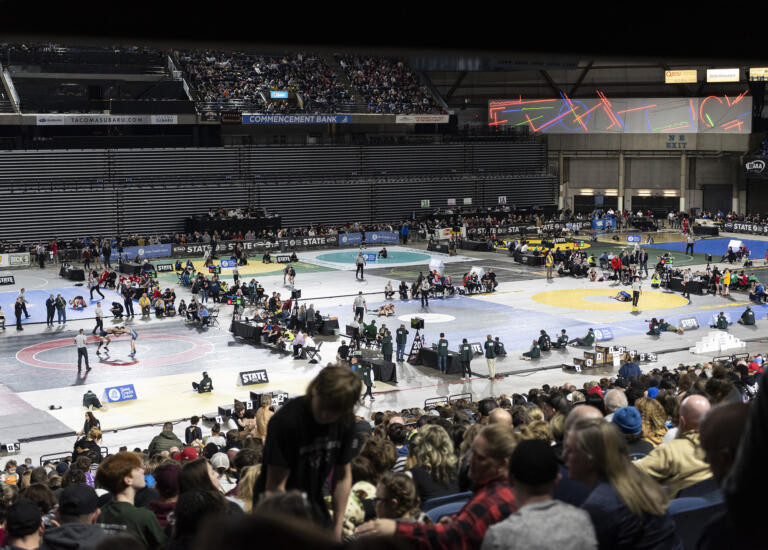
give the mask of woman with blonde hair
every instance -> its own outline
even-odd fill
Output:
[[[424,425],[411,439],[409,445],[408,473],[413,479],[418,494],[422,502],[429,499],[459,492],[457,481],[458,460],[454,451],[453,441],[446,430],[441,425]]]
[[[675,532],[675,524],[667,512],[669,501],[664,489],[649,476],[633,465],[628,457],[626,440],[617,427],[600,419],[582,419],[576,421],[566,434],[564,460],[572,479],[585,483],[592,490],[581,508],[589,513],[594,525],[600,548],[653,548],[680,549],[682,545]]]
[[[243,509],[246,513],[250,513],[252,511],[253,503],[253,491],[255,483],[261,471],[261,464],[257,465],[249,466],[240,471],[240,476],[236,491],[236,497],[238,501],[242,505]]]
[[[662,405],[655,399],[643,397],[635,400],[634,407],[640,411],[642,419],[642,439],[649,442],[655,447],[661,444],[664,437],[668,429],[666,425],[667,419],[667,414]]]

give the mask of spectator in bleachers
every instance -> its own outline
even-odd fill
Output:
[[[236,502],[226,499],[223,489],[220,483],[218,474],[209,461],[204,458],[199,458],[186,463],[182,467],[178,479],[180,496],[191,490],[206,491],[225,504],[225,510],[229,513],[242,513],[242,509]]]
[[[708,465],[704,460],[705,456],[699,442],[699,423],[710,408],[710,404],[706,397],[699,395],[691,395],[683,400],[680,406],[680,417],[677,436],[674,440],[662,444],[650,451],[648,455],[634,463],[638,468],[663,485],[668,487],[670,496],[675,497],[679,491],[711,477],[712,473]]]
[[[163,550],[187,550],[194,547],[199,534],[204,532],[203,526],[208,525],[207,520],[218,520],[226,515],[228,508],[227,501],[220,495],[213,491],[197,489],[190,489],[179,494],[174,511],[174,523],[171,536]]]
[[[582,508],[588,512],[592,520],[600,548],[681,548],[675,529],[675,524],[667,513],[668,498],[662,487],[630,462],[624,438],[616,426],[601,419],[583,419],[577,421],[571,426],[566,435],[564,459],[571,478],[586,484],[592,490]]]
[[[176,463],[169,462],[162,464],[156,468],[153,475],[156,482],[155,487],[161,498],[149,503],[148,509],[152,511],[163,529],[167,527],[170,513],[172,513],[179,495],[179,486],[178,479],[180,468]]]
[[[458,461],[449,435],[443,427],[436,425],[425,425],[409,440],[409,472],[413,479],[421,502],[437,497],[459,492],[457,482],[457,465]]]
[[[597,548],[597,541],[592,521],[586,512],[569,504],[553,499],[554,489],[560,478],[558,461],[552,448],[546,441],[528,440],[518,444],[510,459],[509,475],[518,510],[502,521],[490,526],[483,540],[482,550],[505,549],[518,544],[529,550],[543,550],[551,548],[581,550]]]
[[[101,540],[107,536],[107,532],[100,526],[95,524],[100,513],[97,494],[93,488],[84,484],[73,484],[64,489],[59,496],[56,512],[57,527],[47,528],[43,537],[45,550],[53,550],[92,549]]]
[[[484,428],[474,440],[470,457],[469,478],[475,484],[473,494],[457,514],[434,525],[417,522],[383,519],[368,522],[357,528],[356,533],[362,536],[385,536],[394,534],[408,539],[422,548],[474,548],[479,546],[489,526],[505,518],[518,509],[508,479],[509,461],[518,439],[511,426],[496,424]]]
[[[184,447],[183,442],[177,437],[173,431],[173,424],[170,422],[166,422],[163,426],[161,433],[154,437],[150,443],[148,449],[148,453],[151,457],[164,451],[170,451],[174,448],[180,449]]]
[[[165,540],[165,535],[153,513],[146,509],[134,506],[134,499],[138,490],[147,486],[140,456],[136,453],[128,452],[120,452],[110,456],[97,469],[96,481],[98,486],[109,491],[113,499],[102,507],[98,520],[99,524],[114,525],[123,525],[127,531],[138,538],[148,550],[153,550],[159,548]]]
[[[42,515],[38,506],[30,500],[22,498],[10,505],[5,514],[5,523],[4,528],[7,546],[10,550],[21,549],[36,549],[39,547],[45,527],[42,521]]]
[[[405,474],[389,472],[383,475],[376,487],[375,509],[377,518],[382,519],[425,521],[425,515],[419,509],[419,497],[412,478]]]
[[[351,82],[361,94],[367,104],[369,112],[406,114],[415,113],[440,113],[441,109],[437,105],[426,87],[419,84],[416,74],[402,60],[390,59],[378,57],[342,57],[340,62]]]
[[[353,409],[358,402],[362,391],[362,382],[356,374],[346,367],[330,366],[323,369],[311,382],[305,395],[286,402],[271,419],[265,445],[262,469],[254,495],[298,489],[306,492],[312,507],[314,521],[333,529],[335,537],[340,541],[344,516],[351,485],[351,473],[350,462],[357,452],[357,440],[354,436],[354,422]],[[334,518],[332,523],[325,500],[324,487],[332,470],[330,493]],[[326,450],[309,456],[300,451],[304,448],[321,448]]]

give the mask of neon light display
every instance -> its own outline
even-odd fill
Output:
[[[528,100],[521,97],[511,100],[490,100],[489,105],[489,126],[496,128],[526,126],[533,133],[666,133],[683,131],[689,133],[751,133],[752,100],[746,90],[734,98],[726,95],[697,98],[631,98],[609,99],[601,90],[596,90],[597,98],[575,99],[561,92],[560,98]]]

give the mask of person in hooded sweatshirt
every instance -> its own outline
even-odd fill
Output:
[[[100,526],[95,524],[100,512],[98,505],[98,498],[94,489],[86,484],[73,484],[63,489],[59,496],[59,505],[56,511],[56,518],[60,526],[45,530],[40,550],[93,550],[101,539],[110,534]]]

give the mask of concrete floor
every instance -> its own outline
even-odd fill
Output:
[[[20,334],[12,325],[0,335],[0,443],[23,439],[21,456],[37,459],[44,454],[70,451],[83,421],[82,395],[87,388],[101,395],[106,387],[134,383],[139,400],[107,406],[96,414],[105,430],[103,444],[115,451],[120,445],[145,447],[164,420],[179,420],[214,411],[218,405],[247,397],[249,389],[237,385],[238,371],[267,368],[271,383],[257,387],[259,391],[281,390],[298,395],[326,361],[333,360],[338,340],[327,339],[321,364],[309,364],[242,343],[228,332],[232,308],[223,305],[218,326],[202,332],[175,318],[128,321],[139,333],[136,360],[127,356],[129,343],[124,335],[110,344],[110,356],[96,357],[94,345],[89,349],[93,370],[85,380],[77,376],[73,337],[81,327],[89,334],[95,324],[91,319],[77,320],[51,329],[42,324],[28,324]],[[519,356],[543,327],[553,336],[565,327],[572,337],[580,336],[589,328],[611,327],[615,338],[606,343],[659,353],[658,362],[640,365],[645,370],[656,366],[707,361],[721,352],[697,356],[686,351],[709,332],[705,327],[682,335],[666,334],[656,338],[645,335],[647,317],[664,317],[674,323],[685,317],[696,317],[702,326],[721,309],[736,318],[744,308],[746,294],[730,297],[694,296],[692,303],[681,303],[661,293],[655,307],[636,313],[605,296],[626,288],[565,277],[546,283],[542,269],[517,265],[505,253],[473,252],[462,258],[429,254],[446,261],[446,272],[461,274],[473,265],[492,266],[500,282],[496,294],[432,300],[426,310],[416,300],[394,301],[397,317],[379,320],[391,327],[418,315],[428,319],[424,333],[428,344],[436,341],[440,332],[445,332],[453,350],[463,337],[482,341],[487,333],[502,337],[509,356],[497,362],[497,371],[507,375],[500,381],[489,381],[483,358],[472,361],[473,378],[465,381],[423,366],[398,364],[398,385],[376,384],[373,407],[367,399],[357,412],[365,417],[375,410],[423,406],[426,399],[469,393],[475,398],[525,391],[543,384],[582,383],[606,374],[602,372],[566,373],[559,366],[582,353],[577,349],[547,353],[538,362],[521,361]],[[382,291],[387,281],[409,280],[428,265],[411,264],[367,269],[365,281],[356,281],[353,271],[325,266],[323,270],[300,272],[295,285],[321,313],[337,315],[341,327],[352,318],[352,299],[362,289],[370,309],[384,302]],[[58,278],[56,268],[13,271],[18,284],[2,290],[69,288],[72,283]],[[732,326],[731,333],[747,342],[747,352],[768,352],[764,320],[755,327]],[[190,386],[204,369],[213,377],[215,392],[200,397]],[[256,276],[268,292],[290,293],[278,273]],[[176,286],[177,297],[190,301],[188,290]],[[316,253],[298,254],[302,261],[311,265]],[[768,312],[763,305],[755,310],[761,320]],[[549,299],[561,291],[567,298],[560,301]],[[408,248],[422,251],[426,247],[417,244]],[[761,264],[756,270],[761,277],[765,272]],[[108,318],[105,327],[117,323]],[[579,302],[570,296],[583,295]]]

